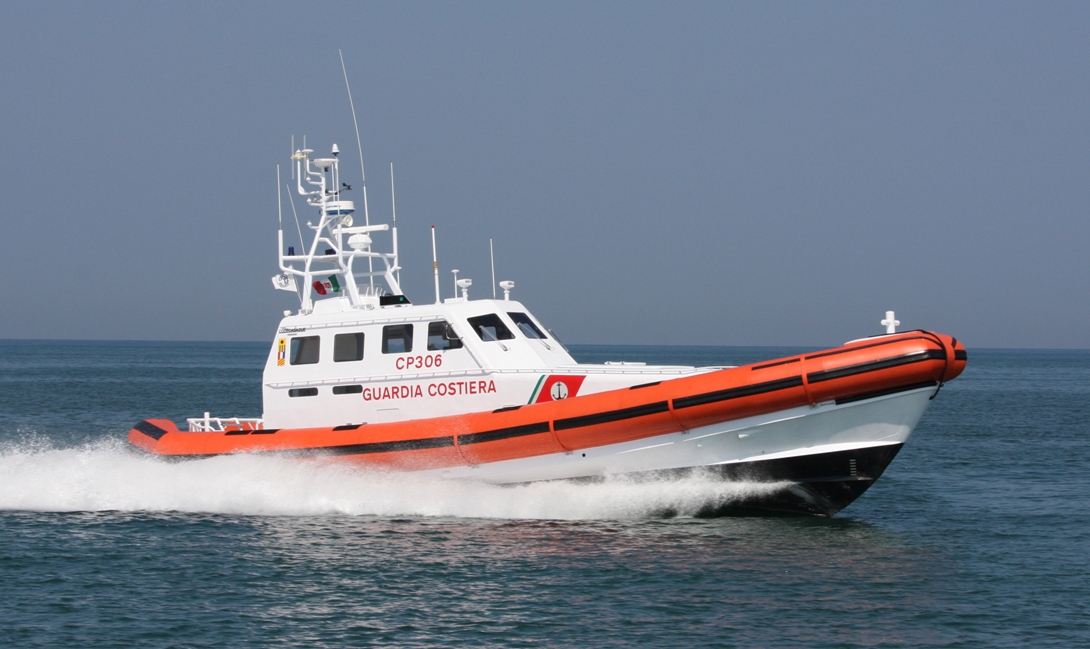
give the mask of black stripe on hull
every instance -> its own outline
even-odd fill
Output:
[[[756,515],[799,515],[832,516],[856,500],[879,478],[904,444],[891,444],[881,446],[815,454],[789,458],[753,461],[693,468],[643,472],[629,475],[646,480],[679,479],[694,475],[709,475],[730,482],[786,482],[785,486],[777,491],[744,494],[725,502],[708,503],[695,514],[701,518]],[[659,514],[668,518],[677,513],[664,509]]]
[[[239,430],[229,430],[224,433],[225,436],[254,435],[269,435],[277,433],[281,429],[243,429]],[[343,427],[336,427],[332,430],[341,430]]]
[[[144,420],[135,425],[133,428],[141,433],[158,441],[169,431],[162,429],[146,420]]]
[[[800,376],[786,378],[707,393],[673,399],[674,409],[680,409],[708,404],[732,399],[748,397],[780,390],[800,387],[804,384]]]
[[[791,359],[773,361],[759,365],[755,365],[751,367],[751,371],[755,371],[788,364],[798,362],[802,359],[798,358],[789,358]]]
[[[902,356],[881,359],[839,368],[809,373],[807,379],[809,383],[816,383],[876,371],[929,360],[946,360],[946,353],[942,350],[929,350],[907,354]]]
[[[839,368],[814,372],[807,374],[807,381],[812,384],[891,368],[929,360],[946,360],[946,353],[941,350],[928,350],[895,357],[887,358]],[[803,386],[802,376],[787,378],[685,397],[675,398],[672,405],[676,409],[680,409],[751,396]],[[778,362],[758,367],[762,368],[782,364]],[[850,398],[843,403],[859,399]]]
[[[923,382],[876,391],[835,399],[836,405],[842,405],[879,397],[891,395],[924,388],[932,388],[938,385],[938,381],[927,381]]]
[[[914,340],[925,340],[933,343],[935,340],[933,336],[922,330],[915,331],[929,335],[922,335],[902,337],[890,340],[883,340],[876,342],[848,347],[847,346],[832,350],[811,354],[804,356],[807,360],[837,355],[854,352],[859,350],[872,348]],[[884,334],[879,334],[874,337],[884,337]]]
[[[655,414],[669,412],[668,402],[663,401],[654,403],[628,408],[572,418],[554,420],[554,429],[558,431],[603,424]]]
[[[265,451],[293,456],[311,457],[359,455],[453,447],[455,439],[451,436],[397,441],[367,443],[327,447],[294,449],[287,449],[280,451]]]
[[[550,433],[549,422],[539,422],[541,423],[530,424],[483,432],[459,435],[458,440],[459,445],[468,445],[478,443],[490,442],[543,433]]]
[[[228,455],[244,455],[277,456],[292,458],[314,458],[347,456],[453,447],[455,439],[451,436],[431,438],[345,445],[301,448],[267,449],[240,450],[228,453],[217,454],[169,455],[156,455],[165,459],[180,460],[193,460]]]
[[[162,454],[146,451],[138,447],[131,447],[137,452],[169,461],[182,461],[197,460],[234,455],[278,456],[289,458],[316,458],[361,455],[454,447],[454,439],[451,435],[443,437],[357,444],[336,446],[274,449],[257,448],[250,450],[240,450],[227,453],[199,454]]]

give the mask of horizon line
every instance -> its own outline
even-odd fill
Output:
[[[223,344],[243,343],[248,344],[272,344],[263,340],[213,340],[191,339],[92,339],[70,338],[0,338],[0,343],[14,342],[52,342],[75,343],[82,342],[113,343],[200,343]],[[666,344],[644,343],[563,343],[568,346],[656,347],[770,347],[822,349],[838,347],[845,343],[839,345],[769,344]],[[968,348],[981,350],[1034,351],[1090,351],[1090,348],[1076,347],[990,347],[982,346]]]

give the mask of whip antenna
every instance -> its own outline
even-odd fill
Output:
[[[492,238],[489,239],[490,247],[490,258],[491,262],[492,278],[493,298],[496,299],[496,279],[495,272],[494,255],[493,242]]]
[[[393,223],[392,228],[392,235],[394,262],[396,268],[397,280],[400,287],[400,269],[398,253],[398,242],[396,218],[396,202],[394,184],[394,169],[392,161],[390,164],[391,188],[391,199]]]
[[[440,295],[437,260],[435,233],[435,225],[431,226],[431,230],[433,253],[433,273],[435,286],[436,304],[440,304]]]
[[[350,107],[352,114],[357,140],[357,145],[361,167],[361,177],[364,207],[365,225],[369,226],[369,219],[366,184],[361,139],[357,120],[343,56],[343,52],[339,49],[338,51],[346,84],[346,88],[350,102]],[[370,256],[368,259],[369,272],[373,273],[373,260]],[[374,282],[373,274],[368,277],[373,288]]]
[[[301,228],[299,222],[290,187],[286,184],[285,187],[289,194],[289,199],[297,227],[297,231],[300,241],[300,250],[301,252],[305,250],[306,246],[301,234]]]

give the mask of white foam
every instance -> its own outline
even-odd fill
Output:
[[[57,448],[42,442],[24,442],[0,448],[0,510],[67,512],[72,511],[169,511],[261,515],[308,515],[341,514],[385,516],[440,516],[519,519],[627,519],[662,515],[665,511],[684,516],[755,493],[780,488],[772,484],[730,483],[699,475],[678,480],[634,481],[619,477],[592,483],[552,482],[512,486],[497,486],[465,481],[450,481],[410,474],[367,472],[344,463],[322,463],[271,457],[235,456],[176,462],[133,454],[122,440],[108,440],[73,448]]]

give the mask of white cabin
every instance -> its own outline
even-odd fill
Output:
[[[347,301],[334,298],[317,303],[314,314],[288,316],[282,321],[265,368],[263,386],[265,428],[290,428],[398,421],[505,408],[599,392],[698,372],[692,367],[649,367],[637,364],[580,365],[522,304],[513,300],[469,300],[426,305],[390,305],[366,312],[351,309]],[[344,310],[335,311],[318,308],[324,301],[342,305]]]

